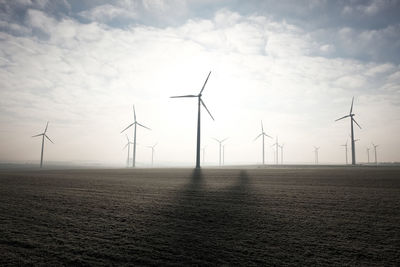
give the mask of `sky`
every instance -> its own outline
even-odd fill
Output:
[[[377,144],[378,162],[400,162],[400,0],[351,0],[347,1],[309,0],[278,1],[202,0],[140,0],[100,1],[80,0],[63,1],[31,0],[0,1],[0,162],[39,163],[42,139],[30,137],[43,132],[49,120],[48,135],[54,143],[45,142],[44,162],[106,164],[124,167],[127,157],[125,133],[119,133],[133,121],[132,105],[136,105],[137,121],[152,129],[137,128],[137,166],[147,167],[151,162],[151,145],[156,144],[154,158],[155,166],[195,166],[197,103],[195,98],[171,99],[174,95],[198,94],[210,70],[212,72],[203,93],[203,100],[214,117],[214,122],[203,108],[201,115],[201,147],[205,147],[205,165],[218,165],[218,144],[214,139],[228,138],[225,144],[225,164],[260,164],[262,159],[262,139],[253,140],[261,131],[261,119],[265,132],[274,139],[266,139],[266,163],[274,163],[274,143],[277,136],[279,144],[284,144],[283,163],[314,163],[314,146],[319,147],[319,163],[338,164],[345,162],[344,143],[350,144],[350,120],[334,121],[349,113],[353,95],[355,118],[362,128],[355,128],[357,162],[367,162],[367,148],[371,148],[370,157],[374,161],[371,142]],[[132,140],[133,129],[125,132]]]

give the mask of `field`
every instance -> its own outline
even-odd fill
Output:
[[[0,265],[138,265],[343,265],[394,266],[400,263],[400,168],[361,168],[325,168],[203,169],[199,172],[189,169],[154,169],[66,170],[24,171],[20,170],[0,171]]]

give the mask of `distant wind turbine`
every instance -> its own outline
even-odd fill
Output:
[[[279,144],[279,148],[281,149],[281,164],[283,164],[283,152],[284,144],[280,145]]]
[[[212,138],[215,140],[219,143],[219,166],[221,166],[221,153],[222,143],[228,139],[229,138],[222,139],[224,140],[218,140],[220,139]]]
[[[222,165],[225,165],[225,145],[226,144],[222,145]]]
[[[370,148],[368,147],[366,148],[367,154],[367,159],[368,161],[366,162],[370,163],[370,152],[369,154]]]
[[[49,122],[47,122],[45,129],[43,133],[32,136],[33,137],[34,137],[42,136],[42,142],[41,153],[40,168],[42,168],[43,164],[43,158],[44,146],[45,136],[51,143],[55,144],[54,143],[46,134],[48,127]]]
[[[375,161],[376,166],[378,162],[377,159],[377,149],[376,148],[380,145],[374,145],[376,144],[372,143],[374,149]]]
[[[351,107],[349,114],[340,118],[334,121],[338,121],[348,117],[350,117],[351,125],[351,140],[352,158],[352,165],[354,165],[356,164],[355,147],[354,132],[353,127],[353,123],[354,121],[361,130],[361,127],[353,117],[356,115],[352,113],[354,98],[353,96],[352,100]]]
[[[130,145],[134,143],[130,142],[130,141],[127,135],[126,136],[127,140],[127,144],[123,147],[124,150],[127,146],[128,147],[127,162],[127,167],[129,167],[129,163],[130,149]]]
[[[276,149],[275,154],[275,161],[277,165],[278,163],[278,151],[279,145],[278,140],[278,136],[276,136],[276,142],[271,146],[275,146],[275,151]]]
[[[198,99],[198,111],[197,130],[197,136],[196,155],[196,168],[200,168],[200,145],[201,125],[200,106],[203,105],[203,106],[206,110],[212,119],[215,120],[206,106],[203,100],[201,99],[202,93],[208,80],[211,73],[211,71],[210,71],[203,85],[203,86],[198,95],[192,95],[174,96],[170,97],[173,98],[184,98],[189,97],[189,98],[193,97],[197,97]]]
[[[340,145],[345,147],[345,151],[346,165],[348,164],[348,150],[347,139],[346,142],[344,145]]]
[[[254,141],[258,139],[261,135],[262,137],[262,163],[264,166],[265,162],[265,142],[264,137],[266,136],[270,138],[272,138],[272,137],[268,135],[264,132],[262,120],[261,122],[261,130],[262,130],[260,134],[254,139]]]
[[[128,129],[129,128],[134,125],[134,134],[133,151],[133,158],[132,167],[135,167],[136,149],[136,135],[137,125],[138,125],[149,130],[151,130],[151,129],[143,125],[138,122],[137,122],[136,118],[136,114],[134,105],[133,104],[134,121],[133,123],[132,123],[123,130],[122,129],[121,133]]]
[[[316,147],[314,146],[315,160],[315,164],[318,164],[318,151],[320,147]]]
[[[154,155],[155,147],[157,144],[158,143],[154,144],[153,146],[148,146],[146,147],[151,148],[152,152],[152,155],[151,166],[153,166],[154,160]]]

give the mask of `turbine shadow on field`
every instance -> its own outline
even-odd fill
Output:
[[[253,220],[256,208],[250,194],[251,190],[247,171],[233,172],[232,176],[218,177],[212,179],[200,170],[194,170],[187,185],[178,191],[172,205],[161,211],[164,215],[165,221],[162,228],[158,226],[155,230],[166,238],[160,242],[167,244],[175,258],[180,258],[184,262],[190,262],[194,264],[232,264],[247,257],[248,251],[244,248],[252,246],[258,236],[254,232],[257,227],[252,227]],[[222,175],[222,172],[216,173]]]

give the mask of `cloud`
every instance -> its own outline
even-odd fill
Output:
[[[332,154],[331,162],[340,162],[334,145],[347,137],[347,127],[333,124],[334,119],[348,111],[352,95],[356,96],[355,106],[360,123],[368,129],[374,126],[373,134],[364,133],[362,140],[378,138],[397,145],[397,139],[377,130],[392,122],[392,130],[399,130],[400,126],[394,115],[382,122],[379,117],[387,113],[399,114],[399,65],[391,63],[367,62],[333,55],[341,46],[290,23],[259,15],[243,15],[225,8],[220,10],[210,19],[193,18],[178,26],[160,27],[139,24],[122,28],[96,21],[82,23],[71,17],[58,18],[38,9],[27,9],[24,27],[34,32],[20,36],[5,32],[1,32],[0,77],[0,121],[3,131],[1,140],[11,139],[0,155],[0,159],[36,159],[34,143],[26,140],[23,148],[17,144],[19,139],[25,140],[47,120],[51,121],[52,133],[57,143],[50,157],[60,160],[72,159],[118,162],[125,162],[125,154],[120,150],[125,140],[119,133],[132,119],[131,105],[135,103],[140,120],[152,128],[152,132],[140,132],[140,143],[147,145],[159,141],[158,160],[172,160],[169,151],[175,151],[174,160],[190,163],[194,152],[196,103],[189,100],[172,102],[170,95],[196,93],[200,89],[209,70],[213,70],[203,98],[216,119],[214,123],[203,113],[204,143],[209,137],[231,135],[232,160],[254,162],[257,158],[250,141],[258,131],[261,118],[272,135],[278,135],[282,141],[288,144],[288,161],[308,161],[290,149],[304,151],[312,146],[309,136]],[[352,28],[343,28],[336,31],[343,40],[354,38],[374,39]],[[138,148],[139,161],[145,162],[146,149]],[[392,152],[386,159],[399,159]],[[216,155],[210,152],[210,161]]]

